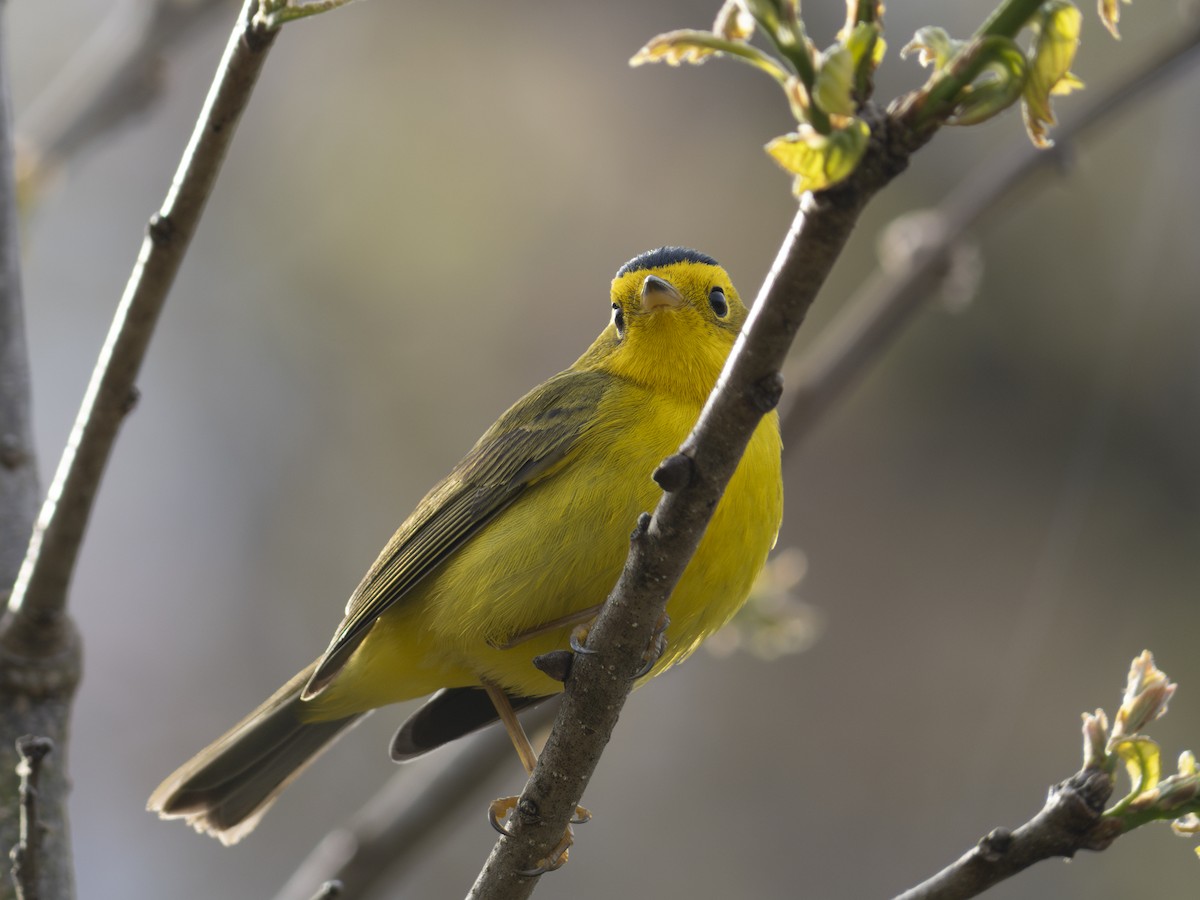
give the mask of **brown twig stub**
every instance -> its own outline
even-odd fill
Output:
[[[928,880],[898,896],[895,900],[963,900],[976,896],[995,884],[1040,861],[1051,858],[1071,858],[1081,850],[1103,850],[1120,834],[1120,822],[1103,817],[1103,811],[1113,789],[1113,778],[1099,768],[1083,769],[1067,780],[1051,788],[1044,806],[1031,820],[1013,831],[1001,828],[995,829],[958,860]]]
[[[43,762],[55,746],[50,739],[27,734],[15,741],[19,759],[15,772],[20,781],[19,792],[19,841],[9,850],[12,863],[11,874],[17,900],[37,900],[41,896],[40,869],[42,836],[44,828],[38,815],[39,784]]]
[[[537,656],[532,660],[535,668],[557,681],[564,683],[568,680],[574,660],[574,654],[566,650],[555,650]]]
[[[691,484],[695,476],[695,469],[693,460],[684,453],[675,453],[662,461],[652,476],[656,484],[664,491],[669,493],[679,490]]]

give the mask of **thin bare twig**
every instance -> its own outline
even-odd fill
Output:
[[[928,880],[898,896],[895,900],[965,900],[1043,860],[1051,858],[1072,858],[1080,849],[1101,850],[1110,845],[1121,830],[1119,821],[1101,817],[1113,787],[1112,776],[1098,769],[1086,768],[1052,788],[1042,809],[1029,821],[1015,830],[996,828],[955,862]]]
[[[56,652],[68,630],[65,613],[67,592],[93,502],[120,425],[137,399],[135,382],[162,306],[192,237],[227,150],[276,32],[251,24],[258,0],[246,0],[191,138],[161,210],[152,217],[136,263],[122,297],[35,529],[0,631],[0,644],[7,648],[44,654]]]
[[[800,442],[832,403],[837,401],[935,292],[951,265],[951,258],[963,235],[983,218],[1004,207],[1016,188],[1038,173],[1061,165],[1069,144],[1164,81],[1179,74],[1196,61],[1200,40],[1200,15],[1193,15],[1187,29],[1168,47],[1151,54],[1132,74],[1107,92],[1083,95],[1087,102],[1056,131],[1057,146],[1048,150],[1036,150],[1024,139],[999,160],[987,160],[961,182],[925,221],[933,223],[900,272],[878,272],[852,297],[789,371],[788,399],[781,413],[784,448]]]
[[[0,621],[0,737],[0,762],[7,766],[5,745],[18,735],[32,733],[48,736],[59,749],[58,760],[41,783],[39,813],[47,827],[39,855],[40,885],[45,896],[71,897],[73,876],[66,811],[66,759],[71,705],[80,670],[80,643],[66,608],[67,590],[98,485],[122,419],[136,397],[134,383],[160,309],[182,259],[274,33],[249,24],[258,0],[247,0],[192,138],[159,215],[154,217],[98,361],[57,472],[35,524],[25,518],[19,546],[28,545],[18,573],[5,573],[4,587],[16,581]],[[12,171],[5,114],[0,189],[0,265],[5,305],[1,373],[23,375],[1,389],[22,385],[28,414],[28,380],[23,348],[12,331],[20,322],[15,283],[15,198],[10,180]],[[12,459],[31,457],[29,439],[5,404],[2,424]],[[10,847],[18,842],[15,818],[0,818],[0,843]],[[0,781],[0,805],[12,809],[11,790]],[[3,521],[8,528],[10,495],[5,492]],[[12,521],[20,520],[20,504],[14,503]],[[25,466],[25,478],[33,478],[31,462]]]
[[[53,750],[54,744],[49,738],[26,735],[18,739],[15,746],[20,759],[15,771],[19,779],[20,814],[19,819],[19,840],[10,850],[12,865],[11,873],[17,900],[37,900],[41,895],[41,849],[44,826],[39,817],[39,786],[42,764],[46,756]]]

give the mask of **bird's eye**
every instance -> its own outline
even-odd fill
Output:
[[[722,288],[718,286],[711,289],[708,299],[710,306],[714,312],[719,318],[723,318],[728,314],[729,310],[728,303]]]
[[[619,336],[623,336],[625,329],[625,322],[623,312],[619,304],[613,303],[612,321],[617,331]]]

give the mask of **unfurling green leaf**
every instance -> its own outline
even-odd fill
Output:
[[[900,51],[901,58],[907,58],[915,52],[918,56],[919,63],[924,67],[933,66],[936,72],[942,70],[951,58],[967,43],[951,38],[945,30],[939,27],[927,26],[918,30],[911,41]]]
[[[630,65],[635,67],[648,63],[664,62],[676,67],[683,63],[700,64],[713,57],[726,56],[746,62],[767,73],[782,85],[786,85],[790,75],[775,59],[743,41],[726,40],[710,32],[691,30],[679,30],[658,35],[652,39],[630,59]]]
[[[835,44],[822,53],[818,59],[816,80],[814,84],[813,97],[819,107],[831,115],[852,116],[858,109],[853,95],[855,70],[852,55],[846,47]]]
[[[1102,22],[1114,38],[1120,40],[1120,35],[1118,29],[1118,24],[1120,16],[1119,4],[1122,0],[1098,0],[1098,9]],[[1131,0],[1123,0],[1126,4],[1131,3]]]
[[[1080,11],[1068,0],[1047,0],[1030,23],[1036,37],[1030,61],[1029,72],[1022,98],[1023,116],[1030,139],[1039,149],[1053,145],[1046,135],[1048,127],[1056,122],[1051,106],[1050,96],[1064,94],[1081,87],[1082,83],[1068,72],[1077,48],[1082,18]]]
[[[845,179],[854,171],[868,144],[870,134],[868,126],[860,119],[852,118],[846,126],[825,135],[819,133],[806,123],[802,123],[797,132],[776,138],[765,147],[767,151],[782,168],[795,175],[794,190],[797,195],[810,191],[823,190]]]
[[[875,23],[859,22],[848,36],[839,36],[852,58],[855,71],[860,73],[867,66],[873,71],[881,62],[886,50],[886,43],[882,37],[882,29]]]
[[[960,92],[954,113],[945,120],[948,125],[973,125],[987,120],[1008,108],[1020,98],[1027,82],[1027,66],[1025,57],[1016,44],[1007,38],[989,37],[974,45],[971,68],[976,70],[976,77]]]
[[[1112,741],[1111,750],[1119,756],[1124,763],[1131,782],[1133,786],[1129,796],[1133,798],[1152,790],[1158,785],[1161,772],[1160,750],[1156,742],[1143,735],[1135,735]]]

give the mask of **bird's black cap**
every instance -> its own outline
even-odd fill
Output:
[[[616,277],[620,278],[626,274],[681,262],[692,262],[716,266],[718,262],[707,255],[688,248],[667,246],[644,252],[625,263],[616,273]]]

